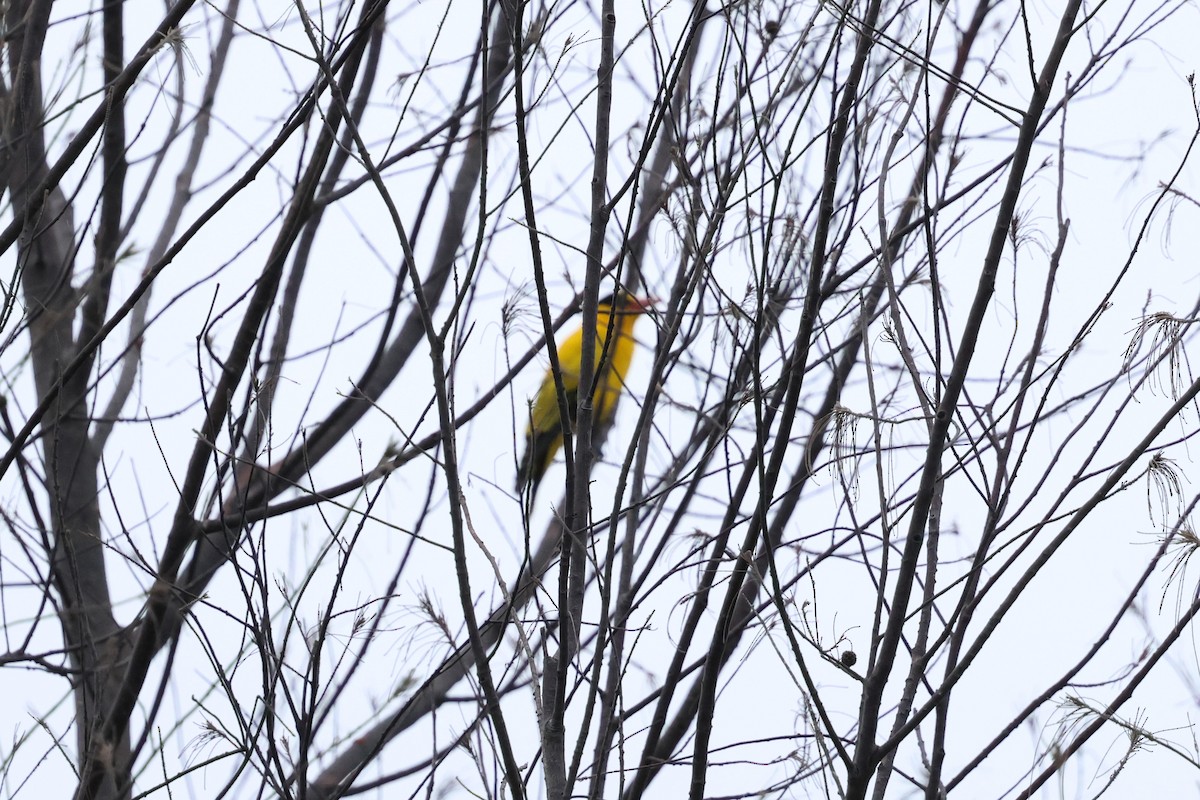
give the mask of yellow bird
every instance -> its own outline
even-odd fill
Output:
[[[654,299],[633,297],[623,292],[603,298],[598,302],[593,375],[595,420],[600,424],[610,423],[635,347],[633,329],[640,315],[653,308]],[[531,496],[563,443],[563,431],[554,376],[549,369],[531,403],[529,424],[526,433],[526,447],[518,467],[517,487],[518,493],[531,486]],[[575,429],[582,358],[582,325],[557,347],[571,430]]]

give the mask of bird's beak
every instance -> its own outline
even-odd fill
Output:
[[[659,299],[653,296],[647,296],[645,297],[630,297],[628,303],[630,309],[636,313],[646,313],[656,309]]]

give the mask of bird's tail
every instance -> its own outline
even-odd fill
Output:
[[[525,450],[518,466],[516,485],[518,493],[528,492],[531,498],[535,494],[542,478],[552,462],[555,454],[562,445],[562,431],[547,431],[538,433],[531,432],[527,439]]]

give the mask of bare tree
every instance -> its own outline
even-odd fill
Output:
[[[1188,353],[1200,295],[1154,264],[1191,244],[1190,158],[1200,127],[1191,75],[1120,67],[1129,54],[1172,54],[1186,2],[1032,6],[1015,0],[703,4],[533,3],[204,6],[181,0],[159,13],[117,2],[70,10],[46,0],[11,0],[4,8],[0,167],[4,195],[3,520],[0,578],[11,741],[0,759],[11,795],[38,787],[91,799],[171,794],[329,798],[360,792],[566,798],[720,797],[1101,796],[1144,765],[1161,780],[1200,783],[1190,717],[1198,693],[1191,630],[1200,602],[1187,568],[1198,541],[1183,467],[1200,415]],[[618,290],[656,296],[613,420],[593,407],[600,366],[555,346],[568,326],[582,326],[582,352],[595,350],[599,298]],[[564,448],[538,493],[511,490],[539,369],[555,379]],[[1152,86],[1156,117],[1128,110]],[[1096,132],[1136,130],[1134,147]]]

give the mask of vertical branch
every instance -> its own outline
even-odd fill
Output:
[[[613,565],[617,550],[616,539],[620,518],[614,514],[610,522],[604,577],[601,583],[601,626],[591,684],[592,694],[599,694],[600,706],[588,793],[589,799],[600,800],[604,797],[609,752],[620,722],[617,716],[624,670],[626,627],[633,601],[631,586],[636,553],[635,542],[639,519],[637,514],[627,514],[621,564],[615,587],[612,580]],[[633,286],[638,284],[651,221],[661,208],[666,175],[678,142],[675,131],[688,98],[699,51],[698,44],[706,19],[703,0],[694,3],[676,69],[663,83],[659,100],[665,110],[656,121],[661,133],[642,190],[637,224],[628,243]],[[642,431],[641,458],[645,457],[647,440],[652,429],[648,400],[636,429]],[[618,483],[617,498],[623,495],[627,471],[623,470]],[[669,311],[668,327],[678,328],[681,315],[673,314]],[[657,377],[667,364],[661,353],[653,372]],[[607,669],[601,693],[601,671],[606,661]],[[576,763],[581,759],[582,737]]]
[[[547,796],[553,800],[564,800],[569,794],[566,778],[566,751],[564,717],[569,667],[579,648],[587,564],[585,545],[590,514],[590,474],[594,457],[593,444],[595,360],[597,337],[597,313],[605,236],[611,212],[607,197],[608,155],[611,132],[612,90],[616,17],[613,0],[603,0],[601,11],[600,59],[597,68],[597,90],[590,214],[591,219],[582,302],[582,340],[577,403],[575,454],[567,503],[566,530],[561,547],[559,593],[558,653],[546,663],[545,680],[554,682],[553,691],[547,693],[547,725],[543,738],[547,783]]]
[[[247,307],[207,409],[196,447],[193,451],[180,489],[180,495],[140,628],[121,686],[104,718],[100,744],[112,743],[127,735],[131,715],[137,703],[155,653],[174,627],[175,620],[169,618],[179,602],[174,584],[187,549],[198,534],[194,511],[212,455],[212,448],[220,436],[236,387],[244,376],[262,321],[272,305],[286,259],[299,233],[343,119],[336,104],[328,112],[310,160],[296,188],[295,195]],[[353,84],[375,17],[385,11],[384,3],[369,3],[362,8],[359,27],[350,40],[342,67],[343,92],[348,90]],[[104,774],[104,747],[87,754],[81,769],[79,795],[83,798],[92,797]],[[317,81],[312,92],[316,93],[323,82]]]
[[[941,458],[992,294],[1009,227],[1016,208],[1030,155],[1059,65],[1072,38],[1074,21],[1080,6],[1080,0],[1071,0],[1062,15],[1056,37],[1041,73],[1033,87],[1033,95],[1023,119],[1006,187],[997,212],[990,242],[958,353],[953,363],[944,394],[937,410],[919,486],[912,508],[910,525],[897,571],[891,606],[892,610],[865,682],[859,717],[859,742],[855,755],[855,766],[848,788],[848,797],[854,800],[865,796],[871,773],[880,756],[875,746],[875,737],[883,701],[883,693],[893,669],[916,572],[929,514],[941,469]]]
[[[182,165],[175,178],[175,189],[156,236],[146,255],[146,265],[154,265],[160,261],[168,248],[192,195],[195,175],[211,129],[212,111],[217,89],[226,71],[240,0],[228,0],[217,40],[212,50],[198,112],[193,123],[192,137]],[[148,290],[137,302],[130,317],[128,334],[120,371],[111,398],[93,429],[93,445],[102,450],[117,418],[133,391],[139,367],[151,294]],[[176,114],[183,114],[183,101],[181,96]],[[179,42],[172,45],[182,52],[183,43]],[[183,82],[181,78],[178,86],[182,92]],[[184,60],[181,53],[177,58],[180,63]],[[137,220],[131,219],[127,226]]]
[[[858,24],[859,33],[855,55],[841,92],[832,126],[827,140],[816,229],[812,245],[812,256],[800,324],[784,369],[785,392],[779,415],[779,426],[774,436],[775,446],[759,475],[759,499],[754,517],[749,525],[728,583],[725,598],[716,623],[700,684],[690,794],[691,800],[700,800],[704,793],[710,739],[720,667],[726,656],[727,637],[760,533],[767,528],[767,518],[795,422],[820,302],[820,287],[829,256],[827,249],[837,207],[836,189],[852,112],[857,105],[860,82],[865,71],[868,56],[874,44],[874,30],[880,14],[881,0],[872,0]],[[759,450],[765,457],[767,429],[758,424]]]
[[[95,243],[95,266],[81,314],[81,324],[78,341],[89,342],[104,323],[117,255],[121,241],[122,215],[127,165],[125,154],[125,105],[117,97],[116,84],[124,65],[123,2],[106,2],[103,7],[102,35],[103,39],[103,72],[106,89],[107,108],[101,147],[103,168],[100,212]],[[90,369],[86,366],[78,371],[67,392],[68,396],[81,394],[90,377]]]
[[[73,323],[76,299],[71,284],[76,252],[72,211],[47,162],[44,134],[45,112],[40,71],[51,7],[49,0],[10,4],[5,13],[11,85],[0,119],[8,159],[4,179],[13,202],[14,227],[20,231],[17,259],[27,308],[34,383],[40,397],[50,397],[76,351]],[[75,682],[76,738],[79,754],[96,752],[98,726],[113,695],[122,646],[109,595],[99,515],[96,453],[88,443],[88,423],[82,401],[88,370],[83,370],[75,385],[45,406],[43,449],[52,534],[51,575],[60,600],[64,648],[79,679]],[[117,797],[128,781],[128,737],[111,742],[96,797]],[[113,85],[120,70],[120,12],[105,13],[105,52],[117,54],[115,63],[105,63],[105,76]],[[104,198],[105,236],[98,237],[104,247],[120,224],[120,179]],[[119,124],[105,144],[106,163],[122,172],[123,136]],[[18,453],[22,443],[14,440],[9,455]]]

